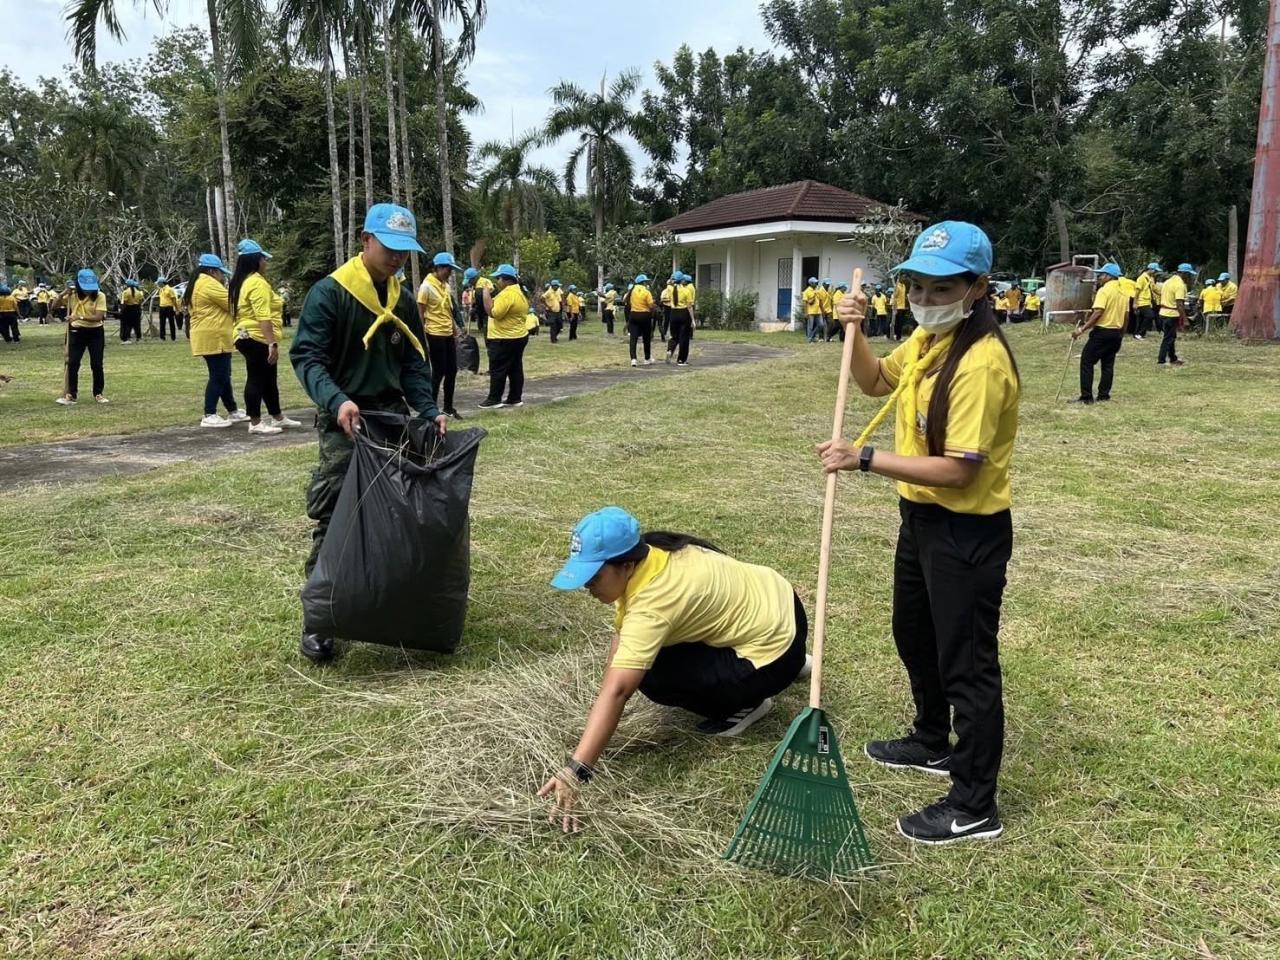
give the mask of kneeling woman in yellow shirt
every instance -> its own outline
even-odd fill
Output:
[[[908,674],[915,707],[914,724],[905,738],[867,743],[867,757],[880,764],[951,777],[950,791],[943,799],[897,821],[901,835],[926,844],[995,837],[1002,832],[995,799],[1003,744],[1002,682],[997,643],[1000,610],[1012,545],[1009,469],[1017,427],[1020,391],[1018,370],[986,296],[993,255],[987,235],[971,223],[945,222],[926,229],[916,241],[911,257],[893,270],[907,275],[909,301],[919,329],[889,356],[879,360],[858,331],[865,304],[862,297],[846,297],[839,318],[854,337],[850,371],[865,395],[891,397],[864,437],[896,406],[896,453],[841,441],[820,444],[818,452],[826,471],[858,469],[898,480],[901,522],[895,558],[892,627],[898,652]],[[956,743],[950,744],[953,710]]]
[[[772,708],[772,698],[805,673],[807,624],[803,607],[788,581],[774,570],[729,558],[710,543],[687,535],[656,532],[642,534],[637,520],[619,507],[606,507],[580,520],[572,535],[569,559],[551,583],[560,590],[586,589],[598,600],[615,606],[615,632],[603,681],[580,740],[562,770],[551,776],[538,795],[556,797],[551,817],[570,832],[580,827],[572,812],[580,784],[589,781],[627,703],[637,690],[656,703],[683,708],[706,718],[697,729],[711,736],[737,736]]]

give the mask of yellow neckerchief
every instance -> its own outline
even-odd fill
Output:
[[[918,391],[920,383],[926,373],[947,351],[954,340],[954,330],[939,337],[925,353],[925,342],[929,335],[921,327],[917,327],[906,344],[906,358],[896,387],[853,445],[856,450],[863,447],[895,406],[899,396],[903,395],[903,417],[908,426],[909,436],[913,436],[918,413]]]
[[[622,596],[616,603],[616,622],[619,627],[626,614],[628,603],[634,599],[635,595],[650,583],[667,568],[671,555],[669,551],[651,546],[645,559],[638,565],[630,578]]]
[[[362,338],[367,351],[375,332],[385,324],[391,324],[401,332],[425,361],[425,352],[421,342],[404,321],[393,312],[399,300],[400,286],[399,280],[393,275],[387,279],[387,306],[381,304],[374,284],[361,256],[357,255],[329,275],[362,305],[374,315],[375,319]]]

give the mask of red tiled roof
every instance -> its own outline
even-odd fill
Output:
[[[833,222],[858,222],[875,216],[885,205],[870,198],[810,179],[780,186],[763,188],[725,196],[685,212],[653,226],[652,230],[685,233],[694,231],[791,219]],[[915,214],[908,214],[912,219],[926,219]]]

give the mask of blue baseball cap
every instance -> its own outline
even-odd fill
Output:
[[[808,278],[808,283],[812,285],[818,283],[818,279],[819,278],[815,277]]]
[[[584,587],[599,571],[606,561],[626,553],[640,543],[641,535],[639,522],[622,508],[609,506],[585,516],[576,526],[571,537],[569,558],[552,581],[552,586],[561,590],[575,590]]]
[[[611,283],[606,283],[604,288],[606,291],[614,289],[614,285]]]
[[[1229,282],[1231,278],[1229,272],[1224,272],[1219,275],[1218,280],[1220,282]]]
[[[556,287],[561,286],[561,281],[557,279],[553,279],[551,282],[551,286]]]
[[[169,282],[167,276],[162,275],[157,277],[156,284],[165,284]]]
[[[452,254],[448,252],[440,252],[435,255],[433,259],[433,267],[447,266],[455,270],[463,268],[455,261]]]
[[[829,278],[825,278],[821,281],[823,285],[830,285],[831,283],[831,279]]]
[[[1194,274],[1197,272],[1195,267],[1188,263],[1186,262],[1179,264],[1176,272]]]
[[[504,277],[514,280],[518,280],[518,274],[515,268],[510,264],[505,263],[498,266],[491,276],[493,279]]]
[[[1105,274],[1113,278],[1118,278],[1123,274],[1118,264],[1109,262],[1104,264],[1101,268],[1093,270],[1094,273],[1098,273]]]
[[[837,287],[837,289],[844,290],[849,290],[849,284],[845,283],[840,283]]]
[[[388,249],[399,252],[415,251],[421,253],[426,253],[416,240],[416,218],[406,207],[388,203],[380,203],[371,207],[366,216],[363,231],[371,234]]]
[[[649,277],[648,279],[647,275],[642,273],[635,277],[634,283],[644,283],[648,282]]]
[[[1205,287],[1210,287],[1216,285],[1216,280],[1210,278],[1205,281]]]
[[[470,283],[479,275],[479,271],[475,267],[470,267],[465,270],[463,275],[464,283]]]
[[[77,272],[76,283],[82,290],[90,292],[98,292],[100,288],[97,276],[92,269],[86,268]]]
[[[570,284],[568,288],[570,292],[575,292],[577,289],[576,285]]]
[[[1153,271],[1162,272],[1162,268],[1158,262],[1153,261],[1147,265],[1147,269]]]
[[[259,243],[251,239],[246,238],[241,240],[236,248],[239,255],[260,255],[268,259],[272,259],[271,254],[264,250]]]
[[[224,273],[230,273],[225,267],[222,260],[217,256],[211,253],[202,253],[198,260],[198,266],[203,269],[208,268],[212,268],[220,270]]]
[[[968,273],[982,275],[990,272],[993,261],[992,245],[984,231],[972,224],[959,221],[944,221],[926,228],[916,239],[910,257],[893,268],[893,272],[906,271],[934,277],[945,277]]]
[[[126,286],[135,287],[139,286],[139,281],[135,278],[128,278],[125,282]]]

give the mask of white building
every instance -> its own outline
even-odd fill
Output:
[[[865,283],[888,281],[870,266],[867,244],[884,231],[887,205],[830,185],[809,180],[725,196],[656,225],[651,229],[673,233],[682,247],[693,247],[696,258],[695,281],[699,289],[714,288],[727,294],[747,291],[757,294],[757,322],[761,329],[773,330],[791,322],[809,277],[830,278],[833,285],[850,282],[854,268],[862,267]],[[907,213],[911,232],[917,231],[925,218]]]

